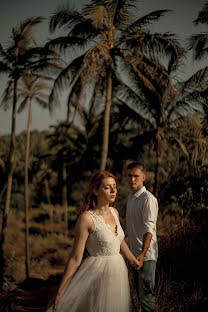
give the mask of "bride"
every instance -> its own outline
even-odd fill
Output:
[[[114,175],[106,171],[100,171],[93,176],[89,184],[88,191],[85,197],[85,201],[76,224],[75,231],[75,239],[72,252],[66,265],[63,277],[59,287],[53,307],[51,307],[46,311],[67,312],[129,312],[131,307],[128,274],[127,268],[123,256],[127,259],[134,268],[139,269],[141,265],[130,251],[124,240],[124,233],[119,222],[119,216],[117,210],[110,205],[116,200],[117,190],[117,183]],[[85,245],[90,255],[86,259],[82,261]]]

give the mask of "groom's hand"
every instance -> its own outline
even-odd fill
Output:
[[[140,263],[140,267],[142,267],[143,266],[144,256],[142,253],[137,257],[138,262]]]

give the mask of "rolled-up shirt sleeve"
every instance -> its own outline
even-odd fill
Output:
[[[157,199],[152,197],[146,199],[143,206],[143,217],[144,231],[143,235],[147,233],[151,233],[153,236],[154,232],[155,234],[156,226],[158,211],[158,206]]]

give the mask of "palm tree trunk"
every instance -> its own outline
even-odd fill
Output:
[[[30,132],[31,124],[32,106],[32,102],[30,98],[29,109],[28,118],[27,135],[26,144],[25,163],[25,190],[24,194],[25,196],[24,200],[25,206],[25,269],[26,279],[30,278],[29,277],[30,258],[29,251],[29,192],[28,173],[29,160],[30,140]]]
[[[69,123],[70,117],[70,106],[68,102],[67,105],[67,110],[66,123]]]
[[[7,185],[7,183],[5,183],[2,190],[0,194],[0,203],[4,195]]]
[[[156,139],[156,158],[155,175],[154,186],[153,190],[154,188],[154,193],[156,197],[158,196],[159,186],[159,177],[160,173],[161,157],[160,148],[158,139]]]
[[[106,166],[108,153],[109,137],[109,132],[110,118],[110,114],[112,95],[112,70],[110,70],[108,74],[107,89],[106,100],[104,116],[103,133],[103,139],[101,153],[101,161],[100,170],[105,170]]]
[[[62,181],[63,185],[62,186],[62,205],[64,208],[64,222],[67,228],[68,226],[68,208],[67,191],[67,174],[65,162],[63,160],[62,175]]]
[[[47,178],[44,178],[45,194],[46,192],[45,196],[46,194],[47,201],[49,205],[51,204],[50,191],[48,180]]]
[[[12,179],[15,166],[15,148],[16,138],[15,134],[16,124],[16,108],[17,100],[16,96],[17,86],[17,79],[15,79],[14,82],[13,103],[12,120],[11,139],[9,156],[8,167],[7,186],[7,190],[6,195],[5,204],[3,212],[3,218],[1,232],[0,253],[0,287],[2,287],[4,278],[4,270],[5,264],[4,249],[5,235],[7,224],[10,205],[11,196],[12,184]]]
[[[53,205],[51,205],[50,191],[48,179],[45,176],[44,181],[45,190],[48,206],[49,204],[49,209],[50,221],[52,232],[53,230],[53,213],[54,215],[53,210]]]

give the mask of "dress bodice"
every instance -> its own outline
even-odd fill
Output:
[[[113,208],[111,207],[110,206],[110,210],[113,216],[114,216],[115,222],[117,225],[117,236],[115,233],[115,229],[113,229],[110,225],[105,222],[104,218],[100,215],[95,214],[92,210],[88,211],[94,223],[94,230],[89,236],[87,240],[86,245],[88,251],[91,256],[109,256],[117,254],[120,252],[120,245],[124,238],[124,233],[120,225],[120,223],[116,214]]]

